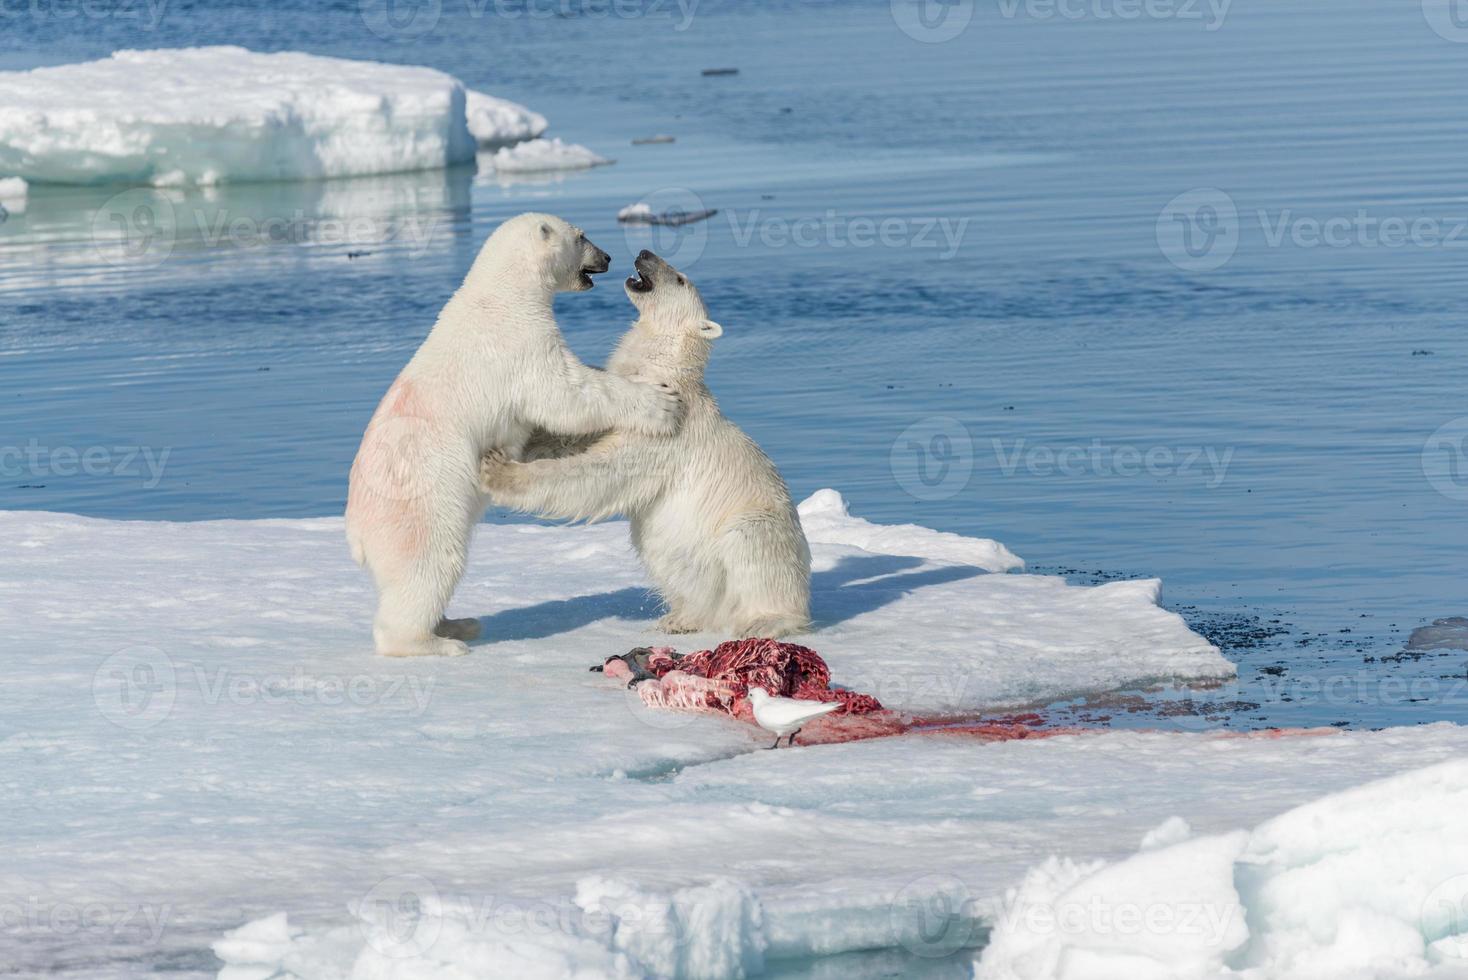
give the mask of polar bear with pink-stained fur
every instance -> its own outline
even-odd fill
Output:
[[[567,347],[554,319],[554,293],[591,289],[592,275],[609,269],[610,256],[587,240],[582,230],[552,215],[528,213],[504,221],[486,242],[462,284],[443,309],[432,331],[382,399],[368,426],[351,471],[346,517],[347,536],[353,557],[372,574],[379,598],[372,631],[377,652],[384,656],[461,655],[480,629],[477,619],[443,619],[443,613],[465,569],[469,540],[489,501],[480,487],[480,459],[492,450],[517,459],[535,429],[586,434],[624,427],[654,435],[671,433],[679,426],[680,402],[672,387],[601,372],[583,365]]]

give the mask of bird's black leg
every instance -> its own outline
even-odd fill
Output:
[[[793,747],[795,736],[799,734],[802,729],[798,729],[790,735],[787,740],[787,746]]]
[[[781,736],[777,736],[774,744],[766,750],[772,750],[778,748]]]

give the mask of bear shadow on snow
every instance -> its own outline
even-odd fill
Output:
[[[925,563],[922,559],[909,556],[866,555],[842,557],[832,569],[812,573],[812,628],[817,631],[890,604],[917,589],[989,574],[985,570],[974,566],[940,566],[915,572],[907,571]],[[482,628],[481,639],[472,646],[490,645],[505,641],[540,639],[570,631],[606,618],[641,619],[654,617],[661,603],[650,590],[630,587],[619,590],[503,610],[479,619]],[[676,645],[677,637],[669,637],[668,644]]]

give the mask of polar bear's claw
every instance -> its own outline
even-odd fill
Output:
[[[657,625],[659,631],[668,634],[684,634],[698,632],[700,628],[685,621],[676,615],[669,613],[660,619]]]

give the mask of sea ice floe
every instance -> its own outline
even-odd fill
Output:
[[[298,52],[260,53],[237,47],[219,46],[180,49],[124,50],[98,61],[0,73],[0,173],[49,183],[140,183],[162,186],[354,176],[439,168],[473,161],[476,145],[501,146],[539,136],[547,126],[543,116],[517,104],[466,89],[456,78],[434,69],[319,56]]]

